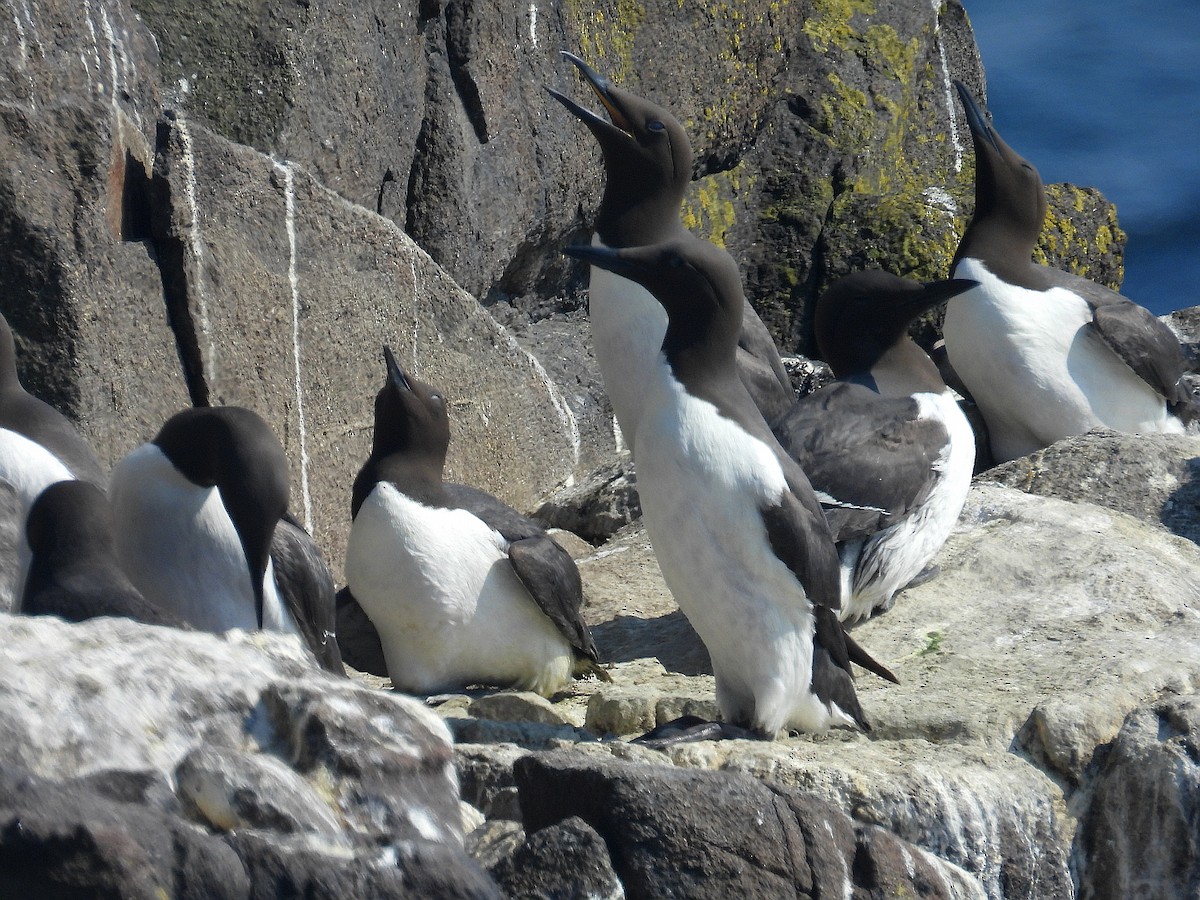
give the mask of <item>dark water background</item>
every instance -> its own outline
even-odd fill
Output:
[[[988,106],[997,130],[1011,146],[1035,165],[1046,183],[1064,181],[1098,188],[1117,206],[1120,225],[1128,233],[1123,294],[1159,314],[1200,304],[1200,0],[1057,0],[964,0],[987,73]]]

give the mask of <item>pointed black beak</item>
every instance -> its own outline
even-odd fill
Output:
[[[979,282],[969,279],[949,279],[924,283],[924,289],[919,296],[914,298],[912,302],[912,317],[915,318],[925,312],[938,306],[952,297],[965,292],[979,286]]]
[[[389,381],[399,390],[407,392],[411,392],[412,388],[405,374],[398,364],[392,351],[387,345],[383,345],[383,352],[388,372]]]
[[[975,139],[983,138],[996,152],[1000,152],[995,133],[974,97],[962,81],[955,80],[954,85],[962,103],[970,131]]]

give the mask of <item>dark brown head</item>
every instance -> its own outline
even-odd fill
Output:
[[[902,382],[896,393],[909,393],[915,389],[941,390],[945,387],[928,357],[908,336],[908,327],[916,318],[952,297],[978,285],[974,280],[960,279],[924,283],[878,270],[854,272],[834,282],[819,298],[814,321],[817,344],[821,355],[839,378],[868,377]],[[882,393],[893,393],[879,384],[873,386]]]
[[[440,391],[407,375],[400,367],[389,347],[384,346],[383,351],[387,369],[387,380],[376,396],[374,437],[371,457],[376,460],[395,455],[402,455],[425,466],[440,479],[450,439],[449,421],[446,402]]]
[[[614,247],[638,246],[662,241],[683,227],[679,221],[680,204],[692,174],[692,153],[686,133],[678,121],[665,109],[615,85],[572,54],[564,53],[590,85],[611,119],[607,121],[559,92],[548,88],[550,93],[590,129],[601,146],[606,170],[606,185],[594,227],[605,244]]]
[[[662,349],[675,367],[684,358],[692,360],[699,371],[714,371],[727,363],[732,373],[745,304],[739,270],[730,255],[709,242],[686,235],[655,245],[620,249],[580,246],[564,247],[565,253],[637,282],[649,290],[668,313],[668,326]]]
[[[282,446],[269,425],[252,410],[231,406],[193,408],[180,412],[167,421],[153,441],[181,474],[194,484],[203,487],[216,487],[243,546],[256,598],[259,625],[262,621],[262,591],[272,535],[289,502],[288,463]]]
[[[974,213],[958,249],[954,263],[965,257],[982,259],[995,274],[1005,274],[996,270],[1016,265],[1027,266],[1042,229],[1048,209],[1044,186],[1036,169],[1001,139],[968,89],[956,80],[955,85],[964,108],[975,151],[976,164]]]

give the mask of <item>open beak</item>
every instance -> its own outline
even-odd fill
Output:
[[[632,137],[632,127],[611,90],[611,84],[607,78],[589,66],[580,58],[566,51],[561,53],[576,66],[592,88],[611,120],[611,125],[599,116],[553,88],[547,88],[547,91],[573,114],[591,127],[598,125],[608,128],[613,127]]]

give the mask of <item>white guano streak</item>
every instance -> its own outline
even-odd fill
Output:
[[[946,106],[949,117],[951,143],[955,154],[954,169],[956,173],[961,171],[963,157],[965,149],[959,134],[953,86],[949,70],[944,44],[940,37],[940,13],[942,4],[941,0],[930,0],[934,13],[934,39],[937,45],[943,78]]]
[[[285,218],[289,249],[289,279],[292,303],[292,333],[295,391],[300,451],[301,487],[305,529],[312,532],[312,506],[308,473],[309,463],[303,393],[301,353],[300,320],[301,307],[297,266],[297,251],[295,221],[295,195],[293,170],[290,162],[271,159],[274,166],[284,174],[286,214]]]
[[[176,110],[176,123],[180,136],[184,170],[185,198],[191,220],[188,229],[188,244],[195,268],[194,293],[200,321],[200,338],[204,378],[212,384],[216,378],[215,349],[211,337],[211,327],[204,281],[203,246],[200,234],[199,212],[196,194],[195,162],[192,139],[183,112]]]
[[[538,11],[536,3],[530,3],[529,8],[529,29],[530,39],[534,48],[537,49],[539,45],[536,30]]]

